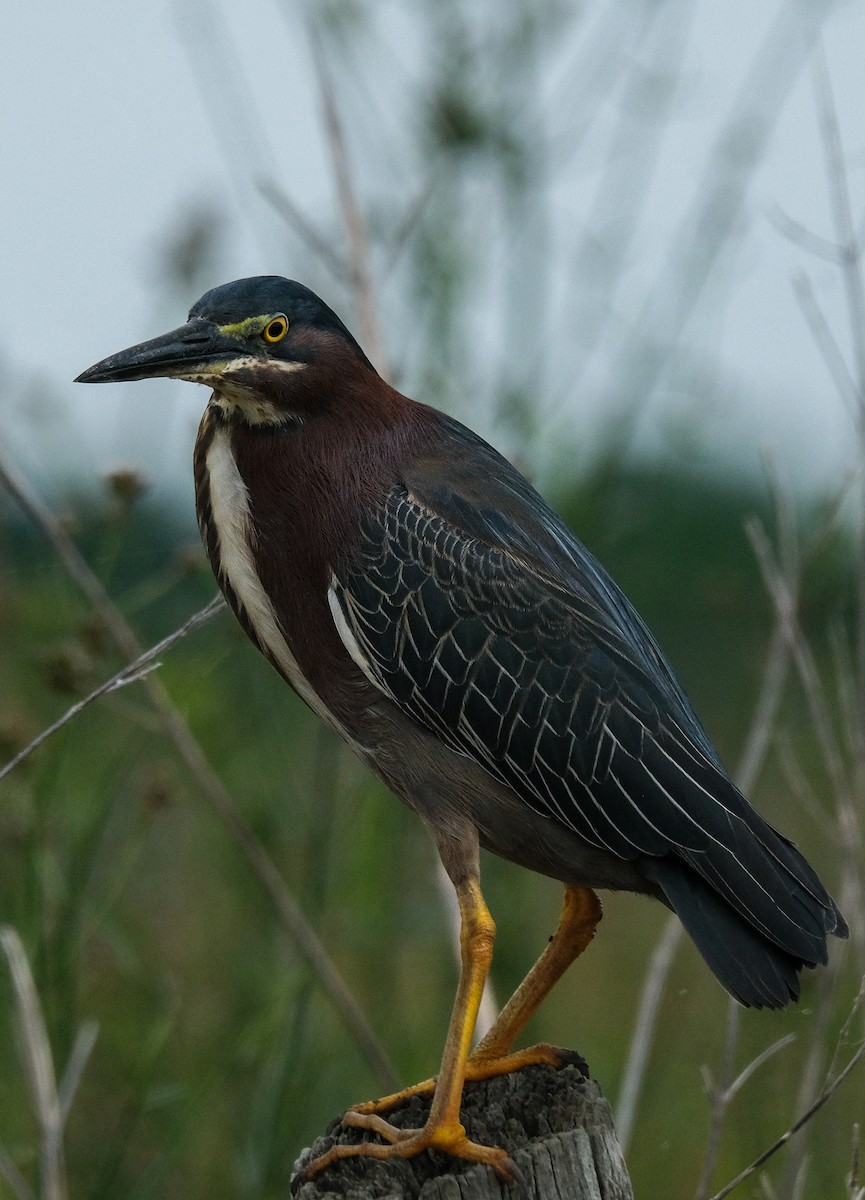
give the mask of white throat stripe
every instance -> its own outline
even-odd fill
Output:
[[[219,573],[231,587],[248,618],[263,649],[270,654],[282,672],[306,703],[333,726],[329,712],[303,674],[282,632],[277,615],[258,577],[251,551],[255,533],[250,513],[248,490],[239,473],[231,448],[231,434],[229,428],[218,428],[206,455],[211,508],[219,546]]]

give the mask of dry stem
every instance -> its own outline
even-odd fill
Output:
[[[355,1042],[385,1088],[399,1087],[398,1077],[351,992],[269,856],[208,761],[206,755],[160,682],[151,673],[139,679],[158,718],[162,732],[173,744],[190,771],[206,801],[241,850],[271,902],[284,929],[333,1002]],[[24,478],[0,454],[0,481],[44,533],[73,580],[95,609],[119,651],[132,662],[143,652],[133,631],[56,517]]]
[[[827,1102],[863,1057],[865,1053],[865,1044],[856,1052],[845,1067],[820,1094],[817,1098],[794,1124],[789,1127],[777,1140],[723,1188],[712,1196],[710,1200],[723,1200],[758,1170],[800,1130],[804,1127]]]
[[[157,660],[163,653],[207,621],[226,605],[222,597],[215,597],[208,605],[190,618],[179,628],[156,644],[69,708],[63,715],[41,732],[0,769],[0,781],[29,757],[53,735],[78,716],[95,701],[103,696],[140,681],[161,665]]]

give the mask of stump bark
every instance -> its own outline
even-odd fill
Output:
[[[465,1084],[461,1117],[471,1140],[506,1148],[522,1177],[510,1183],[499,1180],[488,1166],[468,1163],[436,1152],[426,1152],[411,1159],[377,1160],[361,1156],[336,1163],[310,1182],[302,1179],[303,1166],[336,1143],[359,1143],[375,1136],[343,1125],[339,1117],[297,1160],[291,1189],[296,1200],[547,1200],[633,1200],[633,1192],[615,1132],[609,1106],[580,1056],[569,1054],[563,1067],[533,1066],[491,1080]],[[429,1101],[417,1097],[387,1115],[394,1125],[409,1128],[423,1125],[429,1110]]]

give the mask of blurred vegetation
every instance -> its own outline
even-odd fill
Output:
[[[101,1032],[70,1119],[67,1147],[71,1193],[80,1196],[284,1196],[292,1158],[344,1105],[382,1090],[283,934],[244,860],[206,809],[133,685],[87,710],[0,785],[0,912],[28,947],[57,1063],[65,1062],[81,1019],[96,1018]],[[406,1082],[435,1070],[455,979],[455,965],[433,879],[434,853],[421,824],[375,784],[311,717],[224,613],[166,654],[159,674],[328,946]],[[646,467],[589,478],[557,496],[560,507],[625,587],[664,644],[729,761],[735,759],[754,703],[771,618],[742,522],[755,511],[771,521],[765,496],[743,487]],[[40,536],[6,510],[0,583],[0,739],[7,758],[79,696],[122,665]],[[691,1196],[707,1131],[697,1067],[715,1060],[723,1034],[725,998],[690,946],[679,954],[652,1054],[649,1090],[629,1159],[642,1195]],[[87,555],[145,641],[156,641],[213,593],[210,573],[172,514],[142,500],[117,504],[116,488],[104,503],[70,501],[66,512]],[[649,901],[609,896],[602,933],[540,1013],[532,1034],[580,1048],[614,1100],[645,968],[664,913]],[[799,1041],[759,1074],[734,1110],[722,1170],[730,1174],[769,1143],[791,1116],[789,1090],[808,1046],[811,979],[801,1006],[789,1013],[748,1016],[740,1050],[743,1062],[785,1031],[800,1031]],[[558,886],[495,860],[486,861],[485,887],[500,930],[493,980],[500,997],[516,984],[552,929],[558,905]],[[37,1153],[33,1122],[24,1104],[7,976],[0,970],[0,1077],[20,1083],[0,1090],[0,1138],[25,1168]],[[800,840],[832,885],[833,850],[817,820],[794,802],[776,764],[763,777],[756,800],[767,814]],[[816,632],[839,619],[838,598],[849,594],[850,548],[841,535],[826,544],[803,615]],[[854,1086],[819,1118],[820,1153],[812,1168],[812,1186],[831,1193],[847,1155]],[[794,702],[784,722],[799,741],[808,722]],[[853,1001],[848,979],[839,1013]]]
[[[820,21],[821,5],[778,10],[668,244],[657,248],[656,275],[633,251],[679,87],[691,7],[685,0],[584,6],[557,0],[500,2],[315,0],[302,8],[322,123],[321,148],[337,182],[330,202],[298,193],[289,140],[316,132],[272,119],[280,104],[256,114],[245,89],[243,63],[216,20],[188,48],[240,208],[264,239],[263,197],[279,218],[271,268],[305,280],[336,305],[398,387],[455,413],[493,439],[539,483],[628,594],[661,642],[728,763],[735,767],[751,727],[776,618],[743,525],[755,513],[774,537],[777,520],[769,486],[706,464],[697,427],[727,383],[688,336],[695,311],[721,312],[750,180]],[[0,920],[19,931],[32,964],[59,1074],[85,1018],[99,1022],[99,1036],[71,1110],[65,1143],[70,1195],[83,1198],[285,1197],[293,1156],[347,1105],[386,1090],[276,920],[272,905],[157,723],[138,683],[100,699],[0,782]],[[457,976],[436,877],[434,851],[420,823],[371,780],[298,701],[224,612],[163,656],[159,677],[340,968],[405,1082],[436,1070]],[[86,605],[52,550],[10,502],[0,508],[0,765],[122,664],[103,620]],[[712,1117],[702,1070],[721,1080],[728,1002],[693,948],[683,942],[667,982],[627,1158],[638,1197],[695,1197]],[[191,520],[129,471],[107,479],[104,494],[55,483],[57,511],[89,562],[145,645],[166,636],[215,591]],[[744,1014],[731,1065],[734,1076],[785,1034],[796,1034],[737,1093],[723,1121],[713,1189],[768,1147],[818,1093],[856,992],[862,912],[847,912],[857,934],[840,971],[807,977],[801,1004],[781,1014]],[[600,935],[543,1007],[529,1034],[580,1049],[613,1104],[619,1097],[646,972],[666,916],[658,904],[610,895]],[[795,513],[804,560],[798,615],[819,669],[859,811],[862,797],[861,710],[849,696],[863,558],[831,495]],[[805,690],[790,670],[753,797],[759,809],[801,843],[831,889],[863,880],[851,841],[840,838],[835,795]],[[854,1124],[865,1116],[861,1069],[767,1169],[777,1196],[842,1196]],[[500,931],[492,977],[502,1000],[535,958],[556,922],[559,885],[488,858],[483,886]],[[234,210],[215,191],[163,235],[152,291],[169,327],[220,274]],[[40,1138],[30,1107],[10,977],[0,959],[0,1144],[36,1190]],[[659,457],[639,453],[643,416],[658,395],[701,395]],[[609,420],[587,437],[574,398],[588,396]],[[577,219],[571,192],[589,174],[594,183]],[[140,466],[158,462],[165,430],[159,424]],[[279,153],[267,151],[262,131],[279,131]]]

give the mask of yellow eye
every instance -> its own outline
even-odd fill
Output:
[[[288,330],[288,318],[283,314],[279,314],[271,320],[262,332],[262,336],[267,343],[274,344],[282,340],[285,336]]]

